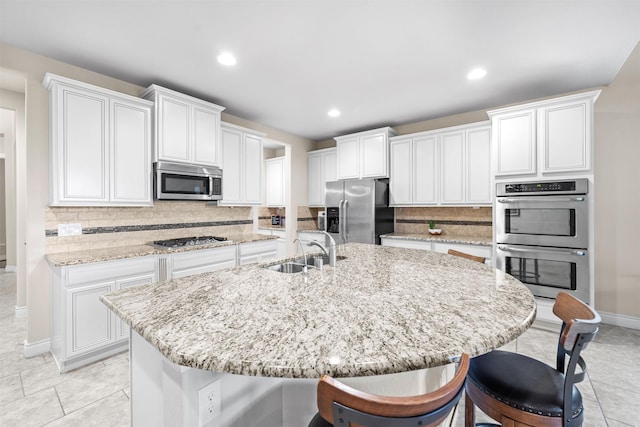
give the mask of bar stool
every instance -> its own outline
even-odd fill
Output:
[[[465,427],[475,426],[475,405],[490,417],[506,426],[565,427],[581,426],[584,418],[584,410],[581,394],[575,385],[584,379],[586,372],[586,364],[580,354],[596,336],[601,319],[598,313],[581,301],[565,292],[560,292],[557,297],[552,310],[563,322],[560,332],[557,349],[556,368],[524,355],[498,350],[476,357],[471,362],[467,382],[465,388]],[[575,372],[578,365],[581,372]],[[477,424],[486,426],[496,424]],[[568,354],[568,363],[564,363]]]
[[[351,426],[374,427],[400,427],[419,426],[423,427],[436,426],[445,419],[456,405],[461,396],[469,366],[469,358],[468,354],[462,354],[456,372],[451,380],[443,386],[436,390],[422,395],[403,397],[382,396],[371,394],[354,389],[327,375],[323,375],[319,380],[317,392],[317,399],[319,411],[310,422],[309,427]]]
[[[476,256],[462,252],[456,250],[450,249],[446,252],[450,255],[461,257],[475,261],[482,263],[486,262],[485,261],[485,257]]]

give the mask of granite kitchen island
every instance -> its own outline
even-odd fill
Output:
[[[326,265],[322,270],[309,269],[309,273],[285,274],[267,269],[257,264],[114,292],[101,297],[102,301],[131,327],[131,392],[133,425],[205,425],[211,420],[210,425],[306,425],[315,411],[315,384],[320,375],[326,373],[357,385],[360,380],[369,391],[393,393],[396,386],[408,395],[424,391],[422,381],[428,368],[446,366],[463,351],[475,356],[508,343],[524,332],[535,319],[536,308],[533,296],[522,283],[490,267],[464,259],[432,252],[359,244],[348,244],[339,247],[340,260],[335,268]]]

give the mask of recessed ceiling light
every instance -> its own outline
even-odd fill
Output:
[[[236,64],[236,59],[232,54],[228,52],[224,52],[217,57],[218,62],[223,65],[230,66],[232,66]]]
[[[487,72],[485,69],[479,68],[475,68],[468,73],[467,78],[467,79],[472,80],[476,80],[481,79],[486,76]]]
[[[336,117],[340,116],[341,112],[339,110],[335,109],[331,109],[328,113],[329,116],[332,117]]]

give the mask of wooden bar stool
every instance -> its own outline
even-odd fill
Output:
[[[484,257],[476,256],[462,252],[451,249],[449,249],[447,253],[450,255],[461,257],[475,261],[482,263],[486,262]]]
[[[582,397],[575,384],[583,380],[586,373],[586,364],[580,354],[596,336],[601,320],[599,314],[579,300],[565,292],[561,292],[557,297],[552,311],[563,321],[558,342],[556,368],[526,356],[504,351],[493,351],[472,359],[465,389],[465,427],[475,426],[475,406],[504,426],[566,427],[581,426],[584,418],[584,411]],[[578,365],[581,372],[575,372]],[[568,354],[568,363],[564,363]]]
[[[461,396],[469,366],[469,358],[468,354],[462,354],[457,370],[451,381],[435,391],[416,396],[400,397],[383,396],[371,394],[354,389],[327,375],[323,375],[319,380],[317,392],[318,412],[310,422],[309,427],[327,427],[332,426],[357,427],[400,427],[419,426],[423,427],[436,426],[445,419],[456,405]]]

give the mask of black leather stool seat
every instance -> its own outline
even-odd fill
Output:
[[[315,415],[308,426],[309,427],[333,427],[333,425],[322,418],[319,413],[316,413]]]
[[[563,410],[563,398],[564,374],[541,362],[524,355],[496,350],[489,353],[473,358],[470,365],[468,379],[482,391],[510,406],[536,414],[561,418]],[[574,384],[572,399],[572,412],[574,417],[583,410],[582,396]]]

